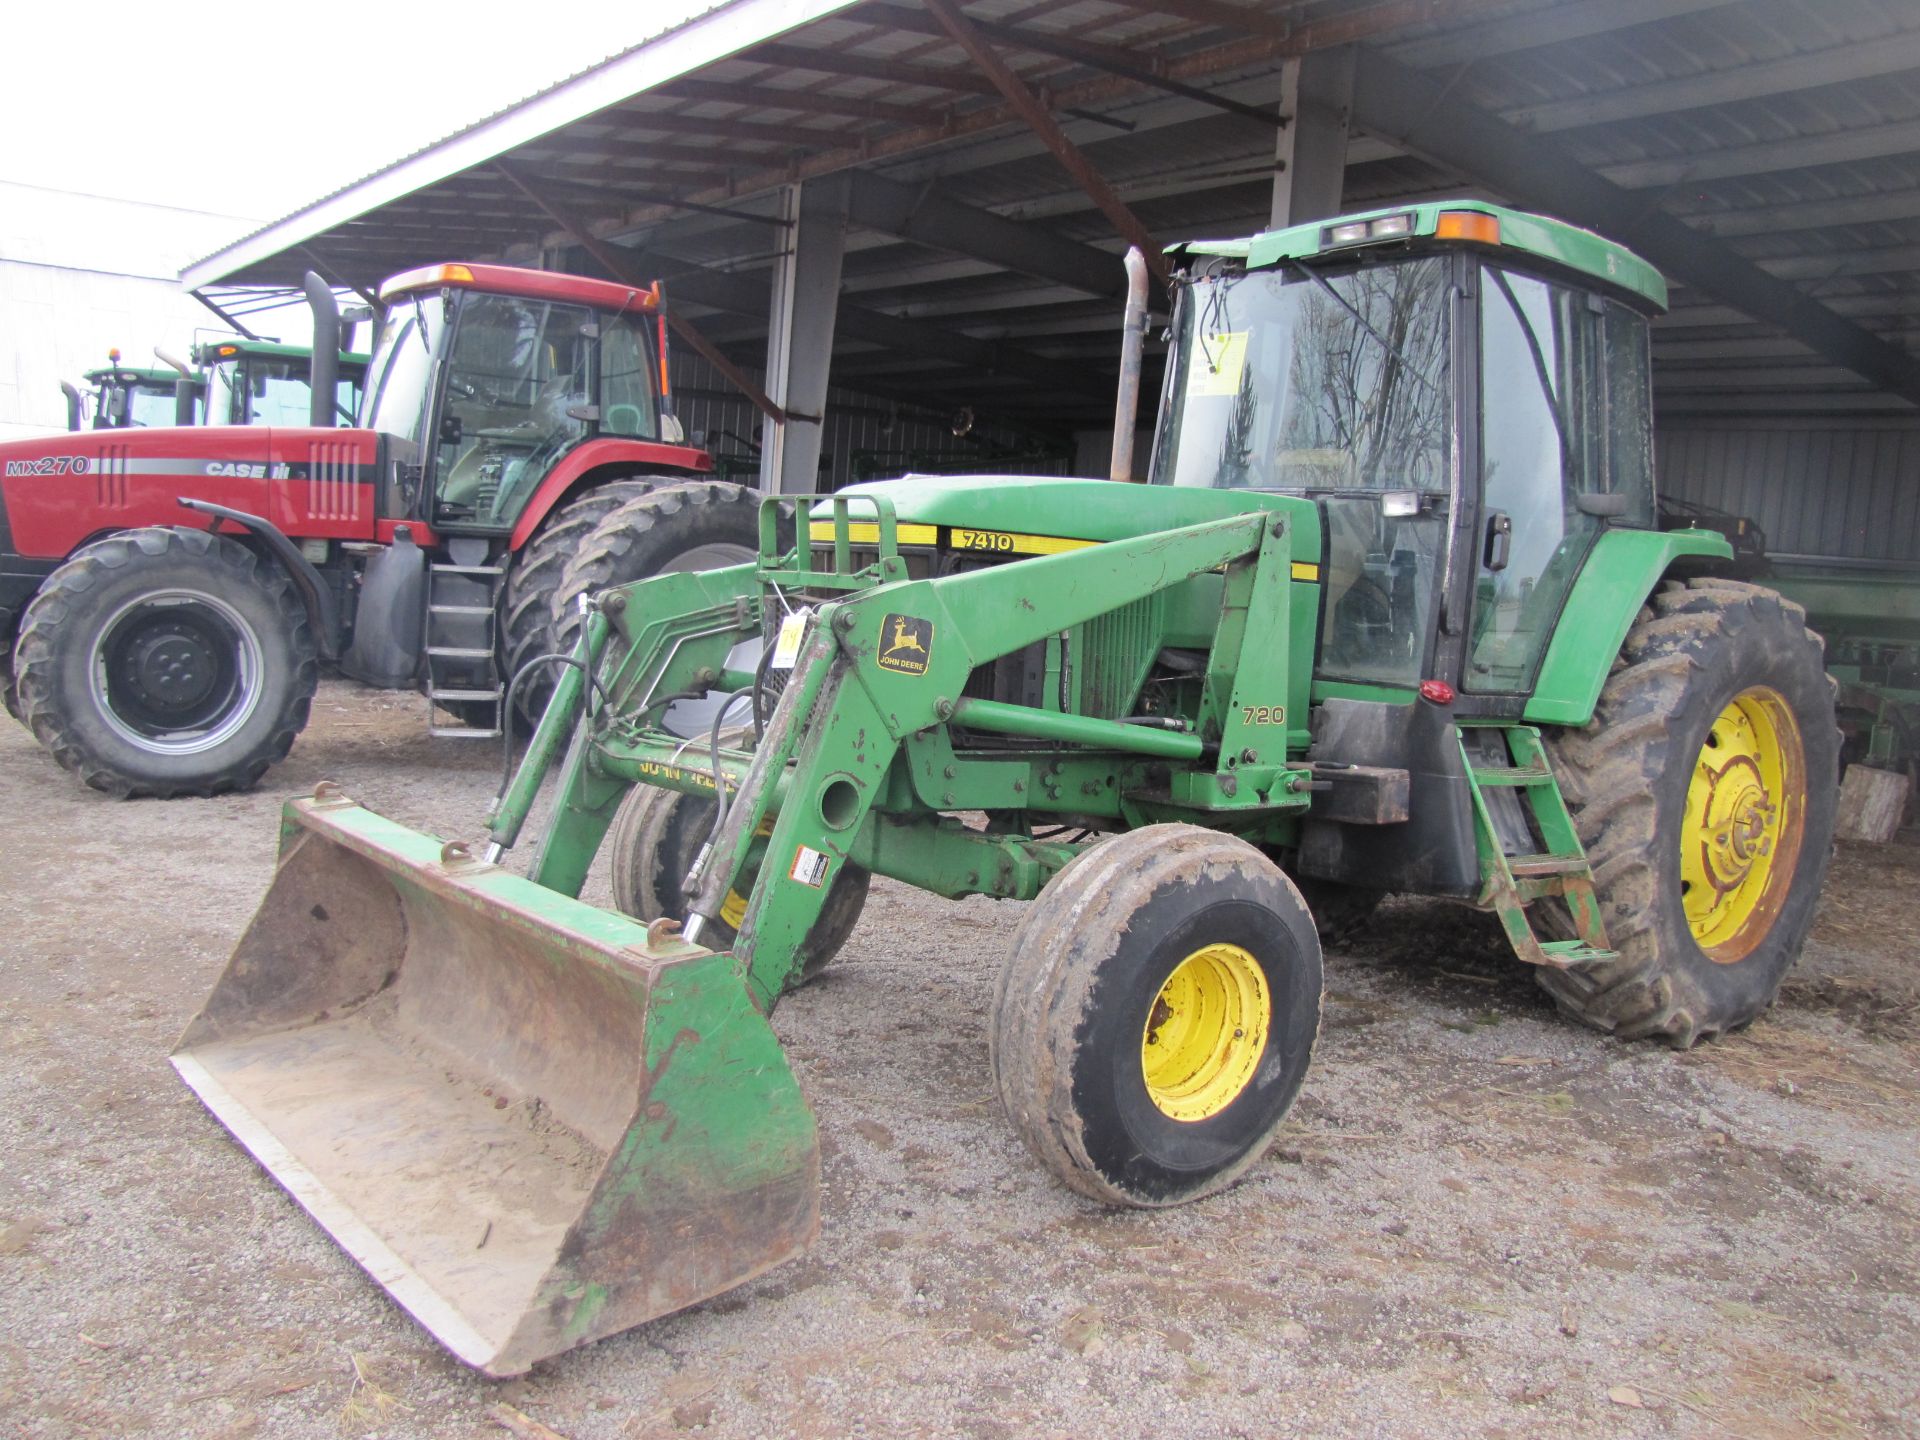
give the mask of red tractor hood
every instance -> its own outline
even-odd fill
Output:
[[[0,492],[12,553],[40,559],[61,559],[87,540],[111,531],[150,525],[206,526],[207,519],[178,505],[180,497],[204,500],[263,517],[294,538],[374,539],[375,535],[378,436],[366,430],[260,427],[196,427],[89,431],[0,443]]]

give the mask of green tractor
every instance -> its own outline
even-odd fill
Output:
[[[520,767],[495,804],[485,851],[407,832],[328,787],[286,808],[277,881],[173,1063],[219,1118],[404,1306],[464,1360],[494,1375],[717,1294],[799,1251],[818,1228],[816,1123],[766,1018],[783,994],[832,961],[877,874],[945,895],[1029,901],[993,998],[990,1063],[1007,1116],[1038,1160],[1074,1190],[1108,1204],[1159,1207],[1207,1196],[1257,1164],[1306,1077],[1323,994],[1320,925],[1352,924],[1386,891],[1443,896],[1490,911],[1564,1011],[1599,1029],[1686,1046],[1751,1021],[1771,1002],[1806,937],[1831,848],[1838,739],[1820,645],[1797,608],[1759,586],[1713,578],[1724,537],[1656,525],[1647,319],[1665,303],[1663,281],[1632,253],[1568,225],[1472,201],[1402,207],[1177,251],[1173,338],[1147,484],[1008,476],[910,477],[798,502],[796,545],[768,499],[754,562],[601,590]],[[503,868],[545,775],[558,790],[528,878]],[[603,847],[622,915],[575,899]],[[690,737],[670,717],[718,691],[737,696]],[[1138,278],[1122,375],[1137,377],[1144,277]],[[633,523],[615,511],[587,546],[621,544]]]
[[[84,372],[82,386],[60,382],[65,399],[68,431],[178,426],[198,423],[202,380],[184,362],[172,361],[164,368],[123,365],[120,350],[116,347],[109,349],[109,365]]]

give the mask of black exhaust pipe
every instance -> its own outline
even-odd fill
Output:
[[[313,316],[310,424],[318,428],[333,428],[338,425],[337,404],[338,362],[341,328],[339,306],[331,288],[316,272],[307,271],[302,284]]]

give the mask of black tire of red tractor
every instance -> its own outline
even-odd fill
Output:
[[[0,649],[0,702],[11,717],[24,724],[24,717],[18,700],[17,683],[14,671],[14,640],[10,636],[4,647]]]
[[[154,527],[112,535],[86,546],[50,575],[26,610],[15,650],[20,703],[28,727],[59,763],[93,788],[120,798],[206,796],[249,788],[286,753],[307,722],[319,675],[308,619],[286,576],[233,539],[197,530]],[[171,733],[154,717],[121,713],[111,666],[102,680],[102,653],[128,625],[141,624],[141,598],[171,596],[165,603],[201,620],[198,633],[209,654],[218,648],[204,637],[231,638],[233,674],[223,687],[230,698],[214,700],[196,741],[187,727]],[[143,726],[160,734],[135,734]]]
[[[616,908],[637,919],[650,920],[663,916],[685,917],[688,899],[683,883],[711,829],[714,812],[712,801],[653,786],[635,785],[623,800],[610,827],[611,880]],[[871,877],[865,868],[847,863],[833,881],[820,914],[801,949],[801,968],[786,987],[790,991],[816,980],[843,947],[863,912]],[[717,918],[702,936],[702,943],[717,949],[730,945],[736,932]]]
[[[1249,843],[1200,827],[1164,823],[1110,837],[1082,852],[1045,887],[1018,927],[996,987],[990,1022],[990,1060],[1004,1111],[1034,1155],[1071,1189],[1107,1204],[1160,1208],[1196,1199],[1228,1186],[1260,1158],[1302,1086],[1318,1031],[1323,977],[1320,947],[1306,906],[1283,872]],[[1253,957],[1264,979],[1270,1010],[1268,1036],[1248,1079],[1222,1110],[1203,1118],[1182,1121],[1162,1112],[1148,1090],[1142,1055],[1146,1027],[1171,973],[1201,948],[1228,944]]]
[[[1594,873],[1596,894],[1614,961],[1590,970],[1539,970],[1537,978],[1565,1014],[1626,1039],[1658,1037],[1681,1049],[1750,1023],[1772,1003],[1809,932],[1832,848],[1840,738],[1821,638],[1806,627],[1804,610],[1767,588],[1710,576],[1668,585],[1655,595],[1628,635],[1588,727],[1547,732],[1548,751]],[[1800,836],[1789,886],[1770,926],[1746,955],[1732,963],[1716,963],[1695,940],[1682,907],[1680,856],[1689,783],[1711,727],[1735,696],[1755,685],[1768,688],[1783,699],[1801,739],[1805,793]]]
[[[552,618],[553,602],[566,566],[598,523],[619,506],[684,477],[668,474],[624,477],[599,484],[556,507],[511,562],[500,609],[503,680],[511,680],[529,660],[555,650]],[[522,682],[516,699],[517,727],[526,732],[536,723],[555,684],[557,667],[549,664],[538,667]]]
[[[759,493],[728,481],[694,481],[659,487],[603,516],[582,540],[553,595],[550,619],[554,644],[565,654],[575,644],[580,625],[579,596],[685,568],[684,558],[697,552],[720,557],[716,564],[736,564],[757,554]]]

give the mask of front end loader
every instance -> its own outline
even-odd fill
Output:
[[[1685,1045],[1753,1019],[1770,1001],[1805,936],[1829,851],[1837,748],[1830,689],[1802,615],[1766,590],[1713,577],[1725,539],[1655,524],[1646,319],[1665,297],[1657,276],[1627,252],[1567,225],[1469,201],[1360,215],[1184,251],[1149,484],[995,476],[906,478],[798,502],[793,544],[779,500],[762,503],[758,555],[731,568],[659,576],[597,592],[524,759],[494,805],[483,853],[409,834],[330,790],[287,807],[278,879],[174,1063],[235,1135],[417,1318],[467,1361],[495,1375],[718,1293],[800,1249],[812,1233],[818,1156],[811,1113],[765,1022],[781,995],[832,961],[877,873],[946,896],[1029,901],[993,998],[990,1063],[1007,1116],[1036,1157],[1072,1189],[1105,1203],[1158,1208],[1212,1194],[1257,1163],[1304,1081],[1319,1023],[1322,925],[1356,923],[1385,891],[1439,895],[1491,911],[1563,1009],[1598,1028]],[[557,792],[526,879],[504,867],[545,779]],[[601,850],[609,851],[617,916],[575,899]],[[694,738],[669,715],[717,692],[734,696]]]

